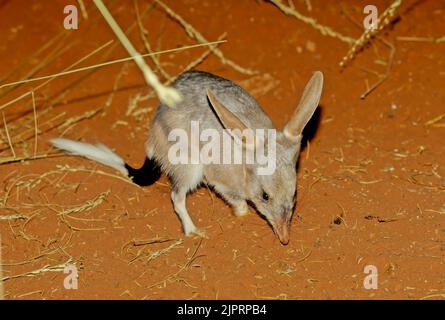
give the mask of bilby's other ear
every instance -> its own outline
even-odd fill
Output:
[[[227,129],[230,134],[235,140],[236,142],[241,143],[244,147],[254,149],[256,145],[264,142],[259,140],[260,138],[256,137],[254,131],[249,128],[233,113],[226,107],[222,103],[215,95],[210,89],[207,89],[207,96],[212,107],[216,113],[222,124],[225,129]]]
[[[322,91],[323,85],[323,73],[319,71],[316,71],[305,87],[303,94],[298,105],[290,119],[283,129],[283,133],[287,139],[298,142],[297,141],[301,140],[301,135],[304,128],[311,118],[315,111],[319,103]]]

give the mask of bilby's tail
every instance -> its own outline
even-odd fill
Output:
[[[124,160],[105,145],[99,144],[94,145],[71,140],[62,138],[57,138],[50,141],[53,146],[64,151],[68,154],[82,156],[111,167],[132,178],[133,182],[141,186],[151,185],[158,180],[161,174],[160,165],[153,159],[146,158],[143,166],[139,169],[135,169],[126,164]]]

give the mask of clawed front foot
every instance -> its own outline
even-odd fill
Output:
[[[241,217],[246,215],[249,213],[249,209],[247,204],[245,201],[241,203],[241,204],[233,206],[233,209],[234,213],[237,217]]]

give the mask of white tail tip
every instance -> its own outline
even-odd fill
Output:
[[[55,147],[66,152],[68,154],[82,156],[95,161],[114,168],[119,171],[125,175],[128,175],[128,171],[125,166],[125,161],[110,149],[106,146],[102,144],[98,144],[94,145],[67,139],[61,138],[55,138],[49,142]]]

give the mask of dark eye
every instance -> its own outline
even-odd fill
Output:
[[[269,199],[269,197],[268,193],[267,193],[264,191],[263,190],[262,196],[263,200],[268,201]]]

